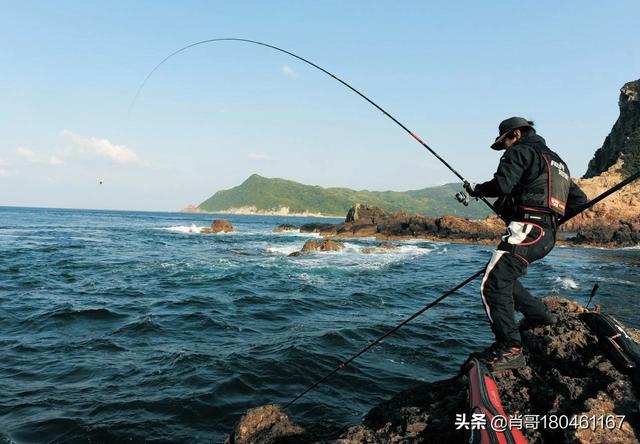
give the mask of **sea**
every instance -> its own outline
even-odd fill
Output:
[[[282,223],[340,222],[336,220],[288,217],[0,207],[0,443],[162,442],[222,443],[246,409],[270,403],[285,404],[362,348],[483,267],[493,247],[421,240],[395,241],[399,249],[377,254],[363,254],[360,249],[378,244],[374,238],[345,239],[343,251],[288,257],[317,235],[296,232],[274,233],[273,229]],[[373,406],[416,384],[454,376],[469,353],[482,349],[493,341],[479,295],[477,280],[447,298],[351,363],[287,408],[294,420],[302,425],[317,424],[336,429],[359,423]],[[535,296],[561,295],[586,304],[594,284],[600,283],[594,302],[630,327],[640,328],[640,248],[612,249],[557,247],[543,260],[531,265],[523,282]],[[236,229],[231,233],[199,234],[215,218],[228,218]]]

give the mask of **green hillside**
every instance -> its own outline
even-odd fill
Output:
[[[449,214],[472,218],[483,218],[491,213],[481,202],[473,202],[466,208],[454,199],[454,194],[462,189],[461,184],[450,184],[418,190],[401,192],[391,191],[357,191],[346,188],[326,188],[301,184],[293,181],[275,178],[267,178],[254,174],[237,187],[219,191],[198,206],[201,210],[214,212],[244,207],[254,207],[260,211],[273,211],[283,207],[288,207],[290,213],[302,213],[306,211],[326,215],[345,216],[348,209],[357,203],[376,206],[389,211],[404,211],[410,214],[437,216]]]

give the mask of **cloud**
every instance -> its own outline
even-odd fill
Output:
[[[249,153],[246,157],[250,160],[258,161],[267,160],[271,160],[271,158],[269,155],[260,153]]]
[[[64,128],[60,133],[61,136],[69,140],[78,148],[83,152],[88,152],[99,156],[108,158],[114,162],[123,164],[140,162],[138,155],[133,150],[126,146],[113,143],[107,139],[103,139],[95,137],[86,137]]]
[[[287,65],[284,65],[282,68],[282,72],[286,75],[290,77],[297,78],[298,76],[298,75],[292,68]]]
[[[9,165],[3,160],[5,159],[0,158],[0,177],[6,177],[12,174],[11,173],[11,172],[9,168],[8,169]]]
[[[18,147],[16,150],[16,154],[21,158],[29,162],[35,163],[39,163],[39,160],[35,153],[35,152],[30,149],[22,147]]]
[[[54,155],[49,157],[48,162],[49,165],[56,166],[65,165],[66,162],[63,160]]]
[[[42,156],[38,154],[29,148],[21,147],[16,148],[16,155],[20,158],[30,163],[39,164],[47,164],[51,166],[59,166],[67,164],[65,161],[54,155],[48,157]],[[0,161],[0,166],[2,163]]]

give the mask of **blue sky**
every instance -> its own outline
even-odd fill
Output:
[[[151,68],[169,53],[192,42],[219,37],[238,37],[263,41],[288,49],[330,70],[372,98],[421,137],[471,181],[489,180],[500,156],[487,147],[497,134],[498,121],[515,114],[536,120],[540,134],[566,159],[574,176],[581,175],[618,116],[617,99],[622,84],[640,78],[640,31],[635,19],[640,13],[638,1],[496,2],[273,2],[64,1],[54,2],[0,2],[0,205],[157,210],[175,210],[206,199],[215,191],[237,185],[252,173],[291,179],[310,184],[377,190],[408,190],[455,181],[455,177],[390,120],[340,84],[299,61],[268,49],[239,43],[222,43],[196,47],[168,61],[148,82],[130,113],[128,109],[137,89]]]

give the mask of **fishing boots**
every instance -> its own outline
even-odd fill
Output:
[[[510,369],[516,369],[524,367],[526,365],[522,349],[522,347],[496,347],[490,355],[485,358],[485,362],[491,371],[500,371]]]

